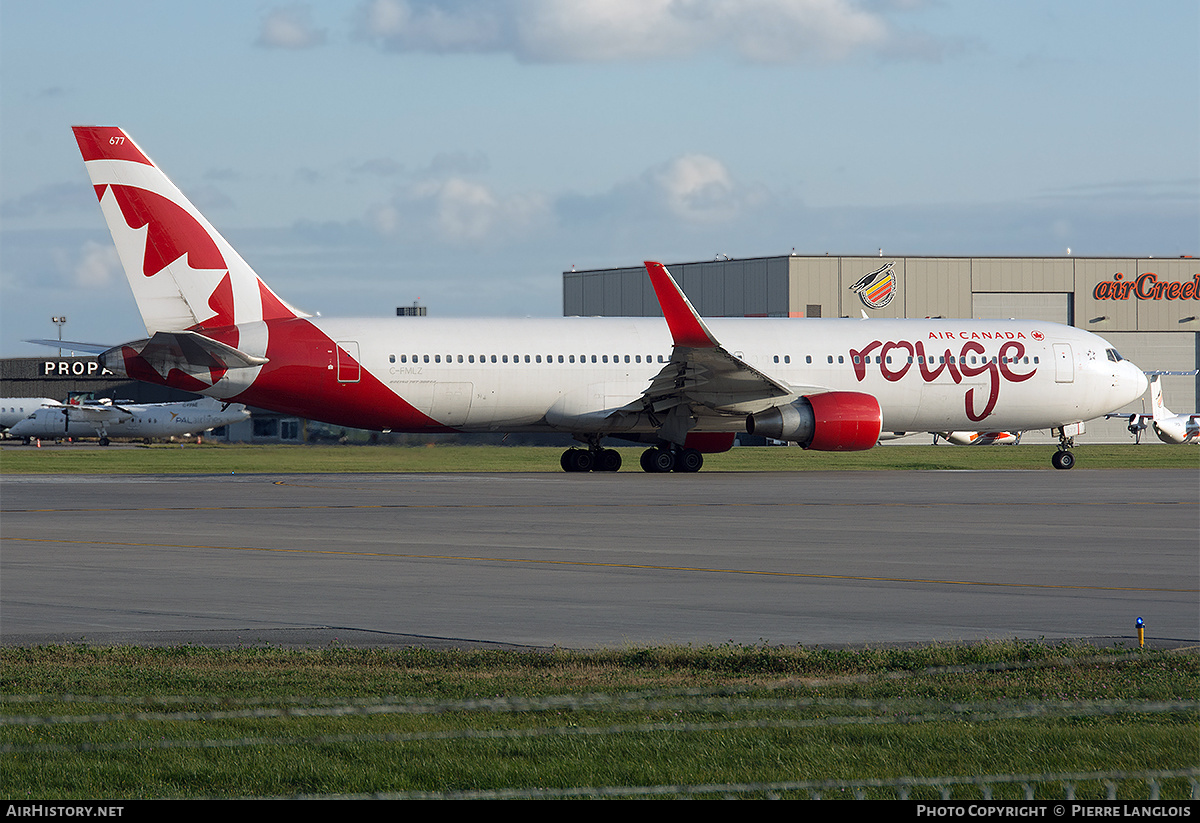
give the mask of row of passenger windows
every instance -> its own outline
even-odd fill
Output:
[[[1039,364],[1038,356],[1018,358],[1007,357],[1001,358],[994,356],[990,358],[973,356],[967,357],[963,356],[957,357],[937,356],[936,363],[960,363],[981,364],[989,362],[995,363],[1000,362],[1011,364]],[[894,359],[890,356],[878,356],[861,358],[857,355],[850,358],[854,364],[864,363],[869,364],[873,362],[877,364],[883,363],[892,364]],[[909,364],[918,363],[933,365],[936,361],[933,356],[910,356],[906,357]],[[791,364],[790,355],[775,355],[773,359],[774,363]],[[842,364],[846,362],[846,355],[836,355],[836,363]],[[831,364],[835,363],[835,355],[827,355],[827,363]],[[813,357],[808,354],[805,358],[805,364],[813,364]]]
[[[505,354],[477,355],[472,354],[444,355],[437,354],[411,355],[402,354],[398,355],[389,355],[389,362],[412,363],[521,363],[585,363],[589,362],[594,363],[667,363],[667,358],[663,355],[658,355],[656,361],[653,355],[610,355],[539,355],[509,355]]]
[[[489,355],[391,354],[388,362],[405,364],[410,363],[543,363],[667,363],[667,358],[663,355],[578,355],[521,355],[493,354]],[[976,364],[1004,362],[1010,364],[1039,364],[1038,356],[1021,358],[975,357],[957,357],[937,356],[936,363],[963,363]],[[907,356],[907,362],[911,364],[915,362],[933,365],[936,359],[931,356]],[[827,355],[827,364],[844,364],[847,359],[845,355]],[[775,355],[772,362],[787,364],[792,362],[790,355]],[[874,356],[873,362],[892,364],[894,359],[890,356]],[[869,356],[860,360],[860,356],[852,356],[852,362],[856,364],[863,362],[870,364],[873,359]],[[813,364],[813,355],[806,355],[803,361],[807,364]]]

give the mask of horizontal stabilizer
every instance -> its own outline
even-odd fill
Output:
[[[89,343],[74,341],[69,341],[49,339],[30,339],[23,342],[46,346],[48,347],[95,354],[100,354],[112,347],[108,344]]]
[[[129,356],[135,356],[164,377],[173,369],[196,376],[217,371],[262,366],[268,362],[268,358],[252,355],[195,332],[177,331],[173,332],[157,332],[150,338],[119,345],[104,352],[98,357],[105,367],[117,374],[127,374],[126,363]]]

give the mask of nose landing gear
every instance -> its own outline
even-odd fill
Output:
[[[1083,432],[1083,423],[1077,423],[1056,429],[1059,437],[1058,449],[1052,457],[1051,461],[1054,468],[1060,470],[1070,470],[1075,464],[1075,457],[1070,450],[1074,445],[1074,435]]]
[[[1055,452],[1052,458],[1052,464],[1055,469],[1064,470],[1069,470],[1075,465],[1075,458],[1072,452],[1066,449],[1062,449]]]

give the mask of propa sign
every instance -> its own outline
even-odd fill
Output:
[[[95,358],[81,359],[64,359],[45,360],[39,367],[40,376],[47,377],[88,377],[112,375],[111,371],[105,368]]]
[[[1125,280],[1125,275],[1119,272],[1114,274],[1112,280],[1099,282],[1094,288],[1093,297],[1097,300],[1128,300],[1131,296],[1141,300],[1173,300],[1200,299],[1200,273],[1193,275],[1191,282],[1173,281],[1159,281],[1155,273],[1147,272],[1132,280]]]

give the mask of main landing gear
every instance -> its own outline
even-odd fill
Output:
[[[696,449],[667,446],[651,447],[642,453],[640,460],[641,469],[649,473],[691,473],[699,471],[703,464],[703,455]],[[567,473],[592,472],[617,472],[623,463],[620,453],[614,449],[604,448],[593,442],[588,448],[571,448],[564,451],[560,459],[561,468]]]
[[[619,451],[594,446],[590,448],[571,448],[564,451],[560,459],[560,464],[564,471],[569,473],[594,471],[609,472],[619,471],[622,461]]]
[[[642,470],[649,473],[659,473],[672,472],[691,473],[699,471],[703,464],[703,456],[697,449],[687,448],[656,447],[645,450],[639,460]]]

